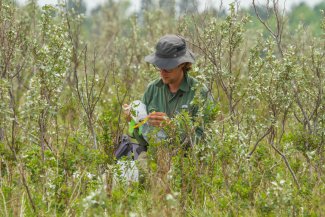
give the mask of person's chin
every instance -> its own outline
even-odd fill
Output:
[[[169,79],[166,79],[162,78],[163,83],[165,84],[169,84],[169,82],[170,84]]]

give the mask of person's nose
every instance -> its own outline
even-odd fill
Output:
[[[165,69],[160,69],[160,72],[163,73],[169,73],[169,71]]]

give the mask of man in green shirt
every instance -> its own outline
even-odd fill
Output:
[[[145,57],[145,61],[153,64],[160,74],[160,78],[151,82],[148,86],[143,96],[142,101],[145,105],[148,114],[147,119],[147,123],[143,126],[142,133],[139,134],[139,130],[134,131],[134,135],[138,142],[143,146],[147,146],[147,135],[151,128],[166,126],[170,122],[169,120],[183,111],[188,111],[191,117],[195,117],[199,111],[199,106],[192,103],[198,88],[200,92],[200,97],[202,100],[200,106],[206,106],[207,102],[212,103],[212,99],[210,94],[208,94],[208,89],[203,85],[199,86],[197,80],[187,74],[195,60],[193,52],[187,48],[185,40],[181,37],[176,35],[166,35],[161,37],[156,45],[156,51],[152,54]],[[198,126],[195,131],[196,137],[201,137],[203,132],[203,128]],[[166,136],[162,129],[158,134],[159,139],[164,139]]]

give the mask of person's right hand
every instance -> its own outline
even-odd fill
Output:
[[[166,113],[162,112],[153,112],[148,115],[149,119],[148,124],[149,122],[149,125],[157,127],[161,127],[165,125],[166,124],[168,124],[170,120],[169,119]]]

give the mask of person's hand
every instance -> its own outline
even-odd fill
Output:
[[[167,115],[166,113],[162,112],[153,112],[148,115],[149,119],[148,121],[149,125],[157,127],[162,127],[167,125],[170,121],[170,120]]]
[[[125,117],[127,121],[131,121],[131,106],[127,104],[123,104],[122,108],[123,110],[124,117]]]

